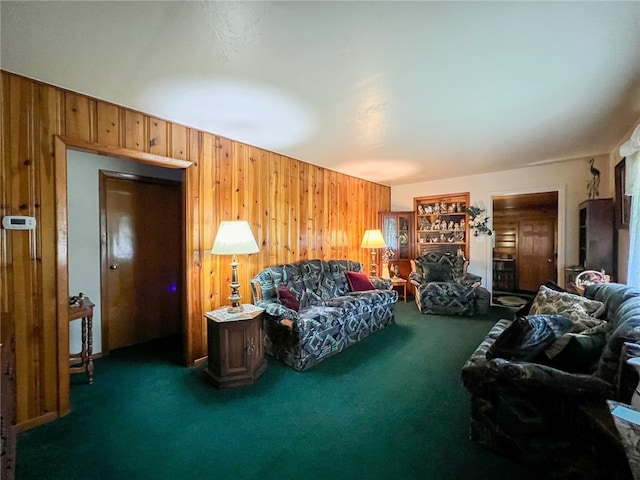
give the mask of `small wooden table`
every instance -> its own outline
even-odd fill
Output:
[[[208,348],[208,366],[206,371],[217,388],[226,388],[253,384],[264,372],[266,368],[263,346],[263,309],[251,304],[244,304],[242,312],[229,313],[227,307],[204,313],[207,320]]]
[[[78,353],[70,354],[70,368],[69,370],[71,374],[85,372],[88,376],[88,383],[92,385],[94,367],[92,357],[93,337],[92,332],[93,304],[88,297],[83,297],[78,305],[70,305],[68,309],[68,317],[69,322],[78,319],[82,319],[81,333],[82,341],[82,350]]]
[[[402,295],[398,295],[403,297],[405,304],[407,301],[407,280],[399,277],[394,277],[396,278],[391,278],[392,284],[392,288],[398,288],[399,290],[402,289]]]

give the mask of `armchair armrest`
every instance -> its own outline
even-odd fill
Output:
[[[409,281],[414,285],[418,287],[423,283],[424,283],[424,279],[422,275],[420,273],[416,272],[411,272],[409,275]]]
[[[564,396],[575,397],[586,397],[591,401],[604,400],[613,396],[614,390],[613,386],[607,382],[592,375],[568,373],[551,367],[534,363],[514,361],[498,358],[494,358],[486,363],[490,376],[498,380],[524,389],[537,390],[544,389]]]
[[[465,273],[459,277],[455,279],[456,282],[468,287],[475,286],[480,286],[482,279],[482,277],[471,273]]]

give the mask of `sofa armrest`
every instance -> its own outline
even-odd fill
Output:
[[[376,288],[376,289],[383,290],[390,290],[392,287],[392,281],[389,279],[378,277],[369,277],[371,281]]]
[[[568,373],[548,366],[529,362],[512,361],[500,358],[494,358],[486,363],[488,374],[496,381],[525,389],[538,391],[542,389],[565,396],[574,397],[586,397],[591,401],[604,400],[613,396],[614,390],[613,386],[607,382],[592,375]]]
[[[281,323],[290,328],[294,324],[299,320],[299,314],[294,310],[287,308],[276,300],[261,300],[256,302],[256,306],[264,308],[266,313],[265,318],[275,323]]]

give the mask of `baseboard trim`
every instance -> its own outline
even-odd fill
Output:
[[[17,434],[30,429],[53,421],[59,418],[58,412],[56,411],[54,412],[49,412],[45,414],[26,421],[18,424],[14,427]]]

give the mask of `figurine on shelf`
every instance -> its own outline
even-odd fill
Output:
[[[448,205],[448,213],[454,213],[456,210],[456,204],[454,203],[452,203]]]
[[[449,221],[448,226],[448,230],[453,230],[454,228],[454,223],[451,219],[451,221]]]
[[[441,202],[443,203],[440,203],[440,213],[447,213],[447,204],[445,202]]]
[[[433,212],[433,207],[430,205],[426,205],[426,207],[424,209],[424,213],[427,214],[432,214]]]
[[[425,210],[423,206],[423,205],[419,204],[417,208],[418,208],[418,214],[423,215],[421,214],[425,214]]]

